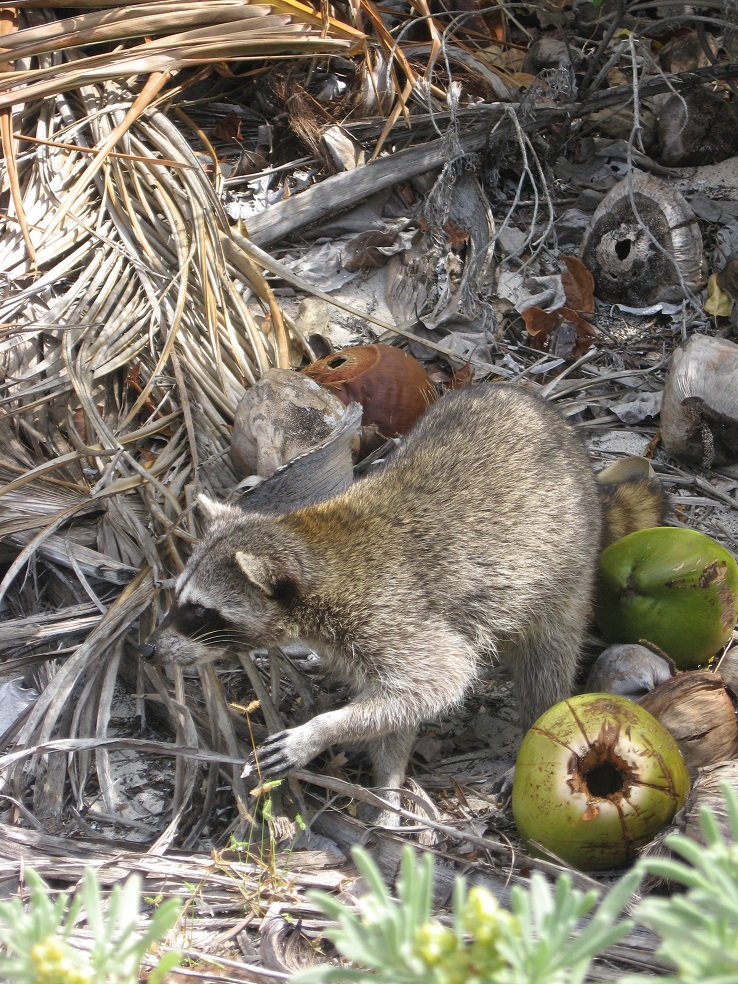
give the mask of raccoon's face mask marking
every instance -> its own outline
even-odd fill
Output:
[[[185,665],[197,662],[207,662],[218,658],[235,645],[243,646],[244,640],[238,626],[225,618],[216,610],[205,605],[188,602],[180,604],[176,601],[158,628],[141,648],[143,657],[151,662]]]
[[[284,615],[300,584],[300,567],[291,557],[273,556],[270,550],[271,526],[272,520],[204,500],[200,504],[210,524],[177,583],[175,600],[166,617],[141,650],[144,657],[152,662],[185,665],[217,659],[234,650],[246,651],[278,643],[292,637]]]
[[[201,604],[187,602],[181,605],[177,604],[172,608],[171,626],[183,635],[201,642],[210,638],[215,639],[233,629],[233,625],[216,610]]]
[[[245,577],[234,562],[238,590],[224,582],[219,591],[204,592],[195,588],[190,579],[183,583],[167,615],[141,649],[143,657],[151,662],[181,665],[213,661],[236,651],[245,651],[284,641],[289,635],[283,624],[284,604],[288,594],[280,580],[268,590]]]

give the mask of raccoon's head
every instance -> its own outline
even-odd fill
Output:
[[[150,662],[184,665],[215,660],[238,649],[247,651],[273,645],[295,637],[296,627],[289,615],[291,604],[302,588],[302,566],[299,559],[300,544],[279,526],[279,518],[246,512],[238,508],[219,504],[201,495],[199,505],[208,523],[204,536],[177,581],[174,600],[165,618],[141,648],[142,655]]]

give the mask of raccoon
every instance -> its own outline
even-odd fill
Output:
[[[377,786],[391,790],[390,799],[397,804],[417,726],[460,703],[474,681],[482,660],[503,659],[511,667],[523,728],[528,728],[546,708],[572,694],[580,650],[590,617],[598,554],[604,534],[602,494],[609,501],[608,522],[619,523],[617,503],[597,482],[579,438],[550,404],[525,390],[507,384],[482,384],[447,394],[430,407],[386,466],[332,499],[279,515],[267,515],[199,499],[208,527],[176,585],[175,599],[166,617],[143,648],[145,658],[156,662],[185,665],[222,656],[237,645],[249,651],[300,639],[321,655],[327,668],[352,687],[353,701],[267,739],[256,751],[261,774],[274,779],[304,765],[333,743],[367,742]],[[662,514],[664,497],[658,483],[632,483],[628,502],[642,500],[647,522],[628,512],[629,532]]]

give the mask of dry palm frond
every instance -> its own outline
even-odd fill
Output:
[[[163,2],[116,7],[43,23],[3,37],[4,49],[0,53],[7,61],[36,57],[42,61],[52,55],[51,65],[6,72],[0,78],[0,108],[17,104],[21,85],[23,101],[55,94],[84,85],[159,72],[172,72],[217,62],[284,55],[294,57],[307,56],[345,49],[348,42],[358,40],[362,35],[334,21],[329,25],[341,36],[322,37],[319,19],[307,8],[281,0],[279,4],[249,4],[231,0],[225,2],[180,4],[173,0]],[[81,52],[77,46],[94,49],[101,45],[148,37],[138,43],[99,53]],[[172,24],[191,29],[172,32]]]
[[[361,34],[292,0],[259,5],[230,0],[201,3],[159,0],[125,5],[75,4],[72,15],[59,19],[46,7],[20,3],[17,30],[8,16],[2,19],[0,81],[1,190],[10,193],[7,214],[0,216],[0,540],[1,670],[9,676],[25,675],[41,692],[36,701],[4,735],[5,746],[19,742],[29,749],[53,739],[94,740],[69,759],[59,751],[5,764],[5,788],[41,823],[53,828],[62,821],[69,788],[76,811],[96,809],[111,823],[138,830],[142,811],[125,814],[135,797],[122,789],[107,740],[117,735],[114,710],[122,686],[150,698],[135,700],[142,723],[150,715],[179,748],[208,744],[239,760],[244,756],[223,691],[212,669],[202,670],[199,691],[178,672],[172,688],[159,674],[138,675],[133,625],[145,636],[155,621],[152,603],[181,570],[196,532],[190,510],[201,487],[217,492],[236,484],[226,453],[235,406],[247,386],[273,365],[286,367],[300,338],[289,335],[267,280],[233,235],[214,188],[219,163],[205,145],[207,169],[189,144],[198,137],[177,109],[178,94],[191,80],[204,78],[213,63],[346,50]],[[202,764],[177,757],[169,796],[146,829],[162,850],[178,836],[195,794],[203,796],[203,808],[188,826],[193,844],[210,816],[225,767],[211,762],[200,784]],[[246,790],[235,766],[225,774],[234,804],[233,830],[250,822]]]

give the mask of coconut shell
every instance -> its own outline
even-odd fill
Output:
[[[313,448],[324,445],[341,424],[346,414],[346,408],[341,401],[309,379],[291,370],[271,369],[247,391],[237,407],[231,441],[231,458],[239,478],[256,474],[267,479],[288,462],[305,454]],[[353,475],[349,441],[345,456],[345,469],[348,483]]]
[[[691,777],[695,778],[699,769],[727,759],[738,757],[738,724],[733,703],[725,688],[722,678],[716,673],[705,671],[691,671],[679,675],[661,684],[640,699],[639,703],[663,724],[675,739],[681,751]]]
[[[729,691],[731,691],[734,695],[738,695],[738,646],[733,646],[728,648],[720,660],[716,668]]]
[[[605,694],[580,694],[547,710],[524,736],[516,763],[512,797],[513,815],[521,837],[535,853],[540,848],[584,871],[621,867],[631,861],[639,848],[652,839],[683,805],[689,788],[689,779],[680,751],[667,729],[636,703],[624,697]]]
[[[738,152],[738,119],[730,103],[707,87],[699,87],[693,90],[672,95],[666,102],[661,111],[658,124],[661,163],[668,167],[682,167],[714,164],[725,160]]]
[[[701,770],[696,783],[685,805],[681,820],[680,830],[699,843],[704,843],[704,837],[699,821],[699,813],[702,806],[708,806],[713,813],[719,828],[727,841],[732,840],[730,819],[721,787],[726,783],[738,794],[738,761],[723,761]]]
[[[622,180],[607,193],[595,211],[582,243],[581,258],[594,277],[597,296],[604,301],[638,307],[681,300],[689,290],[698,290],[705,280],[701,230],[691,207],[671,183],[644,173],[635,173]]]
[[[661,412],[661,437],[665,448],[672,454],[708,467],[738,462],[738,345],[728,340],[702,335],[693,335],[686,345],[673,352],[665,382]]]
[[[287,513],[311,504],[323,501],[347,489],[353,480],[352,451],[360,428],[361,406],[355,403],[343,409],[343,417],[325,440],[289,460],[270,476],[244,493],[239,502],[244,509],[267,513]]]
[[[379,343],[345,349],[312,363],[303,370],[304,374],[330,391],[346,405],[356,401],[363,406],[362,424],[365,428],[374,425],[384,438],[394,437],[407,433],[419,417],[436,398],[436,389],[422,365],[410,355],[395,347]]]
[[[721,835],[726,842],[731,842],[733,838],[731,819],[721,787],[726,783],[738,794],[738,761],[723,761],[700,770],[682,810],[678,812],[672,823],[665,827],[640,853],[644,857],[672,858],[676,856],[664,843],[670,835],[676,833],[685,835],[699,844],[705,844],[705,839],[700,820],[700,813],[703,806],[708,807],[712,813]],[[642,891],[649,892],[665,886],[664,880],[650,875],[643,884]]]
[[[706,663],[730,640],[738,615],[738,566],[732,554],[713,539],[698,531],[685,528],[658,527],[636,531],[618,540],[601,552],[596,614],[604,638],[611,643],[647,642],[671,658],[679,669],[690,669]]]
[[[644,646],[637,644],[616,644],[606,648],[598,657],[591,668],[584,689],[589,692],[602,692],[620,695],[636,700],[651,691],[661,683],[671,678],[674,672],[673,666],[665,659]]]

